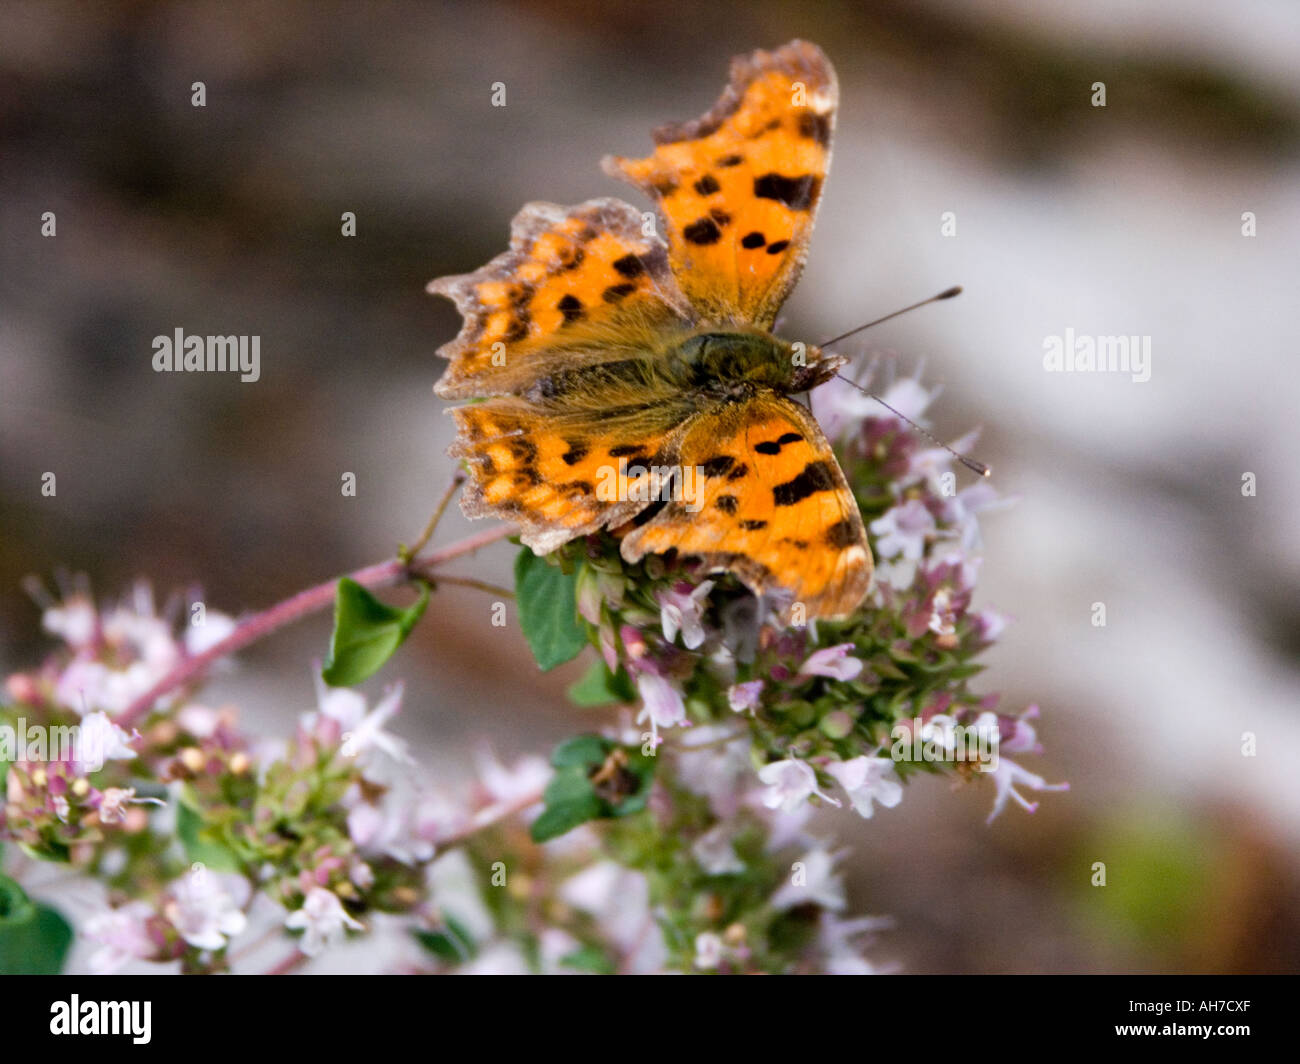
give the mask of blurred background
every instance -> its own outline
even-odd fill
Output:
[[[201,582],[209,607],[240,614],[387,555],[418,532],[450,475],[450,420],[430,391],[458,316],[422,289],[435,275],[472,270],[505,247],[509,219],[525,201],[636,195],[599,173],[603,153],[645,154],[653,125],[700,115],[719,94],[731,55],[805,36],[824,46],[842,89],[834,162],[805,276],[786,310],[786,334],[825,337],[959,282],[965,295],[866,333],[862,354],[945,387],[930,416],[945,438],[982,424],[978,453],[1018,505],[983,521],[986,555],[976,602],[1014,617],[983,680],[1011,708],[1038,701],[1046,753],[1024,764],[1073,790],[984,826],[993,790],[924,779],[874,821],[828,816],[820,826],[851,846],[850,907],[895,918],[873,955],[911,972],[1300,971],[1300,661],[1300,390],[1294,322],[1300,278],[1300,6],[1286,0],[1171,0],[621,4],[555,0],[523,4],[214,3],[6,3],[0,30],[0,668],[30,667],[48,648],[20,582],[25,573],[86,572],[105,597],[146,575],[162,597]],[[449,587],[380,680],[406,679],[402,730],[435,776],[455,783],[482,742],[504,757],[545,749],[590,722],[562,694],[583,666],[538,674],[516,629],[491,628],[489,595]],[[237,702],[250,729],[273,735],[314,702],[310,664],[328,645],[329,617],[319,616],[250,651],[215,681],[207,702]],[[261,335],[261,379],[153,373],[151,338],[174,331]],[[1151,337],[1151,376],[1044,372],[1043,339],[1065,333]],[[498,544],[455,571],[508,584],[513,548]],[[438,534],[447,543],[471,529],[456,513]],[[1108,887],[1089,886],[1093,861],[1107,863]],[[340,496],[342,473],[357,474],[357,498]],[[41,496],[43,472],[57,473],[57,497]],[[57,237],[41,237],[44,211],[56,213]],[[356,236],[341,236],[342,212],[356,212]],[[507,107],[490,106],[494,82],[506,84]],[[193,82],[205,82],[206,107],[191,106]]]

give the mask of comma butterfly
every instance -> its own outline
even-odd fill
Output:
[[[767,596],[782,617],[833,618],[848,616],[861,604],[871,581],[872,559],[859,509],[828,441],[809,411],[791,397],[827,381],[845,361],[809,345],[785,342],[770,331],[801,270],[829,161],[838,87],[832,67],[816,45],[796,40],[776,50],[733,59],[729,84],[715,106],[698,120],[656,129],[654,153],[643,159],[606,158],[602,167],[654,199],[659,220],[617,199],[601,198],[570,208],[531,202],[513,220],[510,249],[473,273],[434,280],[428,290],[452,298],[465,319],[459,336],[438,352],[451,363],[434,390],[444,398],[485,400],[453,409],[459,433],[450,453],[465,460],[472,478],[461,504],[469,517],[496,516],[518,524],[523,542],[541,555],[603,528],[620,537],[620,554],[631,563],[653,553],[699,559],[707,571],[729,571],[758,596]]]

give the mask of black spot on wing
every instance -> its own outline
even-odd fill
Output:
[[[694,182],[693,186],[696,192],[702,196],[708,196],[716,193],[720,191],[720,186],[717,180],[710,174],[706,174]]]
[[[768,255],[773,255],[780,254],[790,245],[788,240],[773,241],[766,249]]]
[[[832,490],[835,485],[834,476],[828,464],[823,461],[814,461],[807,464],[800,474],[791,480],[773,487],[774,503],[779,506],[793,505],[820,491]]]
[[[861,529],[857,522],[849,520],[842,520],[828,527],[823,537],[826,543],[834,549],[843,549],[860,542],[861,536]]]
[[[716,165],[721,168],[727,168],[739,165],[744,161],[743,156],[736,154],[729,154],[729,155],[721,157],[716,160]]]
[[[684,238],[691,243],[701,245],[710,245],[718,242],[721,236],[721,230],[714,218],[706,216],[686,226],[683,232]]]
[[[738,500],[736,496],[727,494],[721,494],[715,500],[715,506],[720,510],[728,514],[734,514],[738,506]]]
[[[630,283],[624,283],[607,287],[602,293],[602,298],[605,303],[615,303],[619,302],[626,297],[636,291],[637,285]]]
[[[805,111],[799,115],[798,124],[798,131],[800,136],[811,139],[824,146],[829,142],[831,126],[829,115],[818,115],[810,111]]]
[[[756,230],[745,235],[741,241],[741,245],[748,249],[754,249],[763,247],[766,242],[764,234]]]
[[[642,275],[646,270],[645,264],[637,255],[629,253],[612,262],[612,266],[622,276],[629,279],[634,279]]]
[[[580,300],[570,292],[559,300],[555,307],[562,313],[566,324],[579,320],[583,314],[583,306]]]
[[[768,173],[754,179],[754,194],[760,198],[775,200],[794,210],[806,210],[816,197],[820,187],[820,178],[815,175],[809,174],[793,177],[786,176],[775,173]]]
[[[703,462],[700,468],[706,477],[719,477],[730,471],[735,464],[735,459],[727,455],[716,455]]]
[[[586,444],[570,442],[568,451],[561,455],[562,460],[569,466],[576,464],[584,458],[588,452]]]

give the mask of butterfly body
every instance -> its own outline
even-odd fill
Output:
[[[801,267],[829,157],[836,91],[831,65],[814,45],[796,42],[734,61],[731,82],[716,106],[700,120],[656,131],[657,152],[644,160],[606,159],[606,170],[643,188],[658,204],[658,227],[626,202],[601,198],[571,208],[531,203],[514,219],[510,249],[474,273],[439,279],[429,289],[454,299],[466,320],[459,337],[439,352],[451,362],[435,390],[444,397],[485,400],[454,409],[459,433],[450,453],[465,460],[472,478],[461,505],[470,516],[498,516],[518,523],[523,541],[540,554],[603,528],[617,534],[624,559],[671,553],[735,575],[757,595],[769,597],[782,617],[842,617],[857,609],[870,584],[871,558],[857,504],[815,419],[794,397],[829,379],[843,359],[772,334],[775,315]],[[686,482],[697,486],[689,501],[675,492]]]

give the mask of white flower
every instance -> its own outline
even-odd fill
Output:
[[[990,823],[1000,814],[1009,798],[1013,799],[1028,812],[1033,813],[1037,808],[1037,802],[1031,803],[1017,791],[1015,787],[1024,786],[1036,791],[1065,791],[1070,789],[1068,782],[1052,785],[1047,784],[1042,777],[1031,773],[1006,757],[1000,757],[996,768],[991,773],[996,786],[996,796],[993,809],[986,822]]]
[[[347,913],[337,895],[322,887],[314,887],[308,892],[301,908],[289,914],[284,925],[291,930],[301,930],[305,932],[299,943],[299,949],[308,956],[315,956],[344,936],[345,930],[363,931],[365,927]]]
[[[1014,496],[1001,497],[994,487],[984,479],[958,492],[956,496],[945,500],[944,520],[958,530],[958,537],[964,551],[978,549],[980,545],[980,537],[978,521],[975,515],[980,512],[1006,508],[1016,503],[1019,499]]]
[[[790,812],[801,805],[812,795],[817,795],[834,805],[839,806],[841,802],[818,790],[815,771],[806,761],[795,759],[789,759],[766,764],[758,772],[759,779],[769,787],[763,798],[763,804],[770,809],[780,809],[784,812]]]
[[[564,881],[557,892],[563,901],[595,918],[603,935],[624,957],[622,966],[633,975],[659,970],[665,957],[663,936],[653,932],[654,918],[649,899],[649,886],[643,874],[607,860],[599,860]]]
[[[164,915],[189,944],[200,949],[214,951],[224,949],[228,938],[242,933],[247,924],[247,919],[230,893],[225,890],[219,875],[199,868],[187,874],[172,887],[171,897],[164,907]]]
[[[1000,750],[1005,753],[1020,753],[1025,752],[1042,753],[1042,747],[1037,740],[1035,727],[1027,722],[1039,716],[1039,708],[1036,703],[1029,706],[1021,716],[1015,720],[1013,733],[1011,737],[1001,742]]]
[[[831,912],[823,911],[819,922],[818,935],[818,945],[823,955],[822,970],[829,975],[875,975],[881,970],[862,957],[858,947],[854,945],[853,939],[863,934],[887,928],[893,924],[889,918],[873,917],[861,917],[845,920]]]
[[[714,815],[725,820],[737,811],[744,796],[742,782],[750,778],[753,772],[749,754],[750,742],[747,735],[740,735],[730,742],[724,741],[730,732],[721,726],[705,725],[693,729],[683,742],[678,757],[678,781],[692,793],[708,798]]]
[[[820,676],[843,681],[855,678],[863,671],[864,663],[861,659],[849,655],[849,651],[855,648],[853,643],[844,643],[818,650],[809,655],[798,671],[800,676]]]
[[[728,689],[728,700],[730,708],[735,712],[753,711],[761,704],[761,694],[764,687],[764,681],[760,679],[731,685]]]
[[[52,802],[56,816],[62,823],[67,823],[70,811],[70,805],[66,797],[62,795],[57,795],[52,797]]]
[[[659,742],[658,729],[676,726],[686,723],[685,705],[681,695],[666,679],[652,672],[644,671],[637,676],[636,685],[644,706],[635,719],[639,723],[646,719],[650,723],[653,744],[657,746]]]
[[[112,721],[106,713],[99,711],[84,716],[77,728],[73,752],[74,767],[78,775],[99,771],[107,760],[133,760],[138,756],[129,744],[139,737],[138,732],[130,735]]]
[[[316,680],[319,714],[308,714],[303,722],[308,731],[313,729],[319,717],[324,717],[336,723],[342,738],[340,749],[345,757],[358,757],[377,750],[398,761],[414,763],[407,751],[405,741],[384,731],[384,725],[400,711],[403,689],[399,682],[390,688],[372,710],[367,712],[366,701],[359,693],[346,688],[328,688],[318,674]]]
[[[494,803],[509,804],[525,799],[542,791],[553,775],[553,770],[544,758],[534,755],[521,757],[508,767],[489,751],[484,750],[477,753],[476,758],[479,779]]]
[[[940,385],[931,391],[924,388],[917,378],[904,378],[895,382],[883,393],[882,398],[889,406],[912,421],[924,424],[923,417],[925,411],[943,389]],[[885,409],[876,416],[880,418],[896,420],[895,414]]]
[[[882,411],[880,404],[853,384],[836,376],[817,389],[812,396],[812,404],[815,410],[817,420],[829,440],[838,442],[868,416]]]
[[[954,753],[957,743],[956,729],[958,724],[955,718],[942,714],[936,714],[923,724],[920,733],[921,741],[925,744],[934,743],[947,754]]]
[[[877,520],[871,522],[870,529],[877,537],[876,549],[878,557],[889,558],[901,554],[904,560],[917,561],[923,556],[927,537],[934,535],[936,528],[934,517],[920,499],[910,499],[893,507]]]
[[[1008,625],[1008,617],[992,609],[983,609],[970,614],[981,639],[988,642],[996,641]]]
[[[705,638],[702,617],[709,593],[714,585],[714,581],[705,581],[688,593],[672,590],[660,591],[657,596],[661,609],[661,622],[664,639],[672,643],[680,629],[684,646],[688,649],[695,649],[703,643]]]
[[[694,963],[696,967],[702,970],[714,970],[719,966],[723,958],[724,950],[724,944],[722,938],[714,932],[702,932],[695,938],[695,954]]]
[[[745,871],[745,865],[738,857],[732,843],[732,830],[727,824],[718,824],[696,840],[692,847],[692,854],[703,871],[709,875],[722,875],[739,873]]]
[[[229,636],[236,629],[236,623],[233,618],[217,611],[204,611],[203,624],[187,626],[183,636],[183,641],[186,653],[191,656],[202,654]]]
[[[833,868],[840,855],[832,854],[819,846],[804,854],[793,868],[791,881],[783,885],[772,897],[771,906],[778,910],[784,910],[810,903],[835,911],[844,909],[845,901],[843,884]]]
[[[73,649],[79,649],[89,644],[95,636],[97,625],[97,614],[94,606],[88,596],[77,593],[56,606],[46,609],[42,615],[42,627],[49,633],[61,639]]]
[[[902,486],[924,481],[932,493],[947,498],[953,498],[952,493],[945,489],[951,484],[955,484],[955,475],[951,471],[952,455],[942,446],[915,450],[909,461],[907,473],[899,480]],[[959,454],[967,454],[978,440],[981,431],[977,428],[951,443],[951,449]],[[953,479],[945,484],[944,478],[945,474],[953,475]]]
[[[146,960],[152,958],[158,949],[149,934],[148,923],[154,913],[149,903],[137,899],[118,908],[99,913],[87,920],[82,931],[83,936],[100,947],[88,958],[88,966],[94,974],[110,974],[119,970],[133,960]]]
[[[872,818],[874,801],[886,808],[893,808],[901,802],[903,791],[902,785],[897,776],[895,764],[888,758],[864,756],[845,761],[837,762],[827,765],[827,770],[847,792],[853,807],[863,818]]]
[[[102,792],[97,810],[100,821],[106,824],[124,822],[126,815],[126,806],[132,804],[152,804],[165,807],[165,802],[157,798],[137,798],[134,788],[117,788],[109,787]]]

